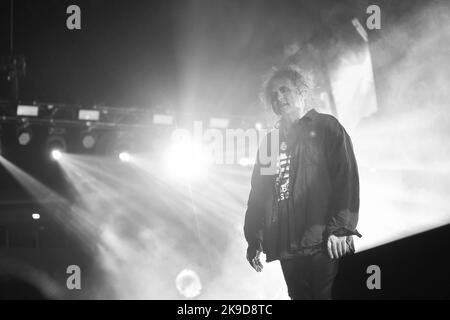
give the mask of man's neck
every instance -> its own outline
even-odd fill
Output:
[[[292,126],[299,117],[291,117],[287,118],[283,117],[280,122],[280,133],[283,138],[286,139],[290,130]]]
[[[298,112],[287,114],[287,115],[282,117],[281,120],[281,124],[285,129],[289,129],[292,125],[295,122],[299,119],[301,119],[307,112],[307,110],[298,110]]]

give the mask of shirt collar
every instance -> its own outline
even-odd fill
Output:
[[[299,123],[306,120],[311,121],[313,121],[318,114],[318,112],[313,108],[312,108],[302,117],[296,120],[296,123]]]
[[[311,120],[312,120],[316,117],[318,113],[317,112],[314,108],[310,109],[302,118],[307,118]]]
[[[302,117],[294,121],[296,122],[293,123],[299,123],[305,119],[309,120],[310,121],[314,120],[314,119],[318,114],[318,112],[313,108],[312,108]],[[278,120],[276,124],[275,123],[275,128],[279,129],[281,124],[281,120]]]

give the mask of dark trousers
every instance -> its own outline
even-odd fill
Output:
[[[309,300],[313,299],[324,300],[328,300],[332,299],[332,291],[333,283],[338,271],[338,260],[334,260],[329,257],[327,253],[321,251],[311,256],[300,256],[289,259],[281,260],[281,266],[288,289],[288,294],[292,300]]]

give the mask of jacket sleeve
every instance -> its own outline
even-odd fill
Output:
[[[247,204],[247,209],[245,215],[244,229],[245,239],[247,240],[249,248],[260,249],[258,250],[262,251],[263,234],[264,226],[264,215],[262,205],[263,202],[259,191],[260,189],[260,166],[257,160],[253,170],[251,181],[251,188]]]
[[[255,164],[253,170],[251,180],[251,188],[247,204],[247,209],[245,215],[244,229],[245,239],[247,240],[249,248],[263,250],[263,237],[265,220],[264,207],[265,200],[263,191],[268,182],[267,177],[262,170],[267,169],[265,157],[264,155],[271,154],[271,146],[272,134],[269,133],[263,140],[258,151]],[[268,150],[265,153],[264,150]]]
[[[328,165],[332,189],[331,216],[327,226],[327,233],[339,236],[345,236],[356,235],[361,238],[361,234],[356,229],[359,213],[359,180],[358,169],[350,137],[342,125],[336,120],[329,130],[328,143]]]

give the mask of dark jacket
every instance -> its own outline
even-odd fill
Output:
[[[275,175],[263,171],[267,162],[261,159],[262,148],[266,147],[271,155],[271,139],[276,138],[275,131],[270,132],[261,144],[253,171],[248,206],[245,217],[244,231],[249,247],[262,249],[266,255],[267,262],[282,258],[281,253],[312,252],[314,248],[321,248],[331,233],[340,236],[360,235],[356,229],[359,209],[359,185],[358,170],[350,137],[337,119],[330,115],[319,113],[313,109],[294,123],[285,138],[291,158],[289,186],[289,197],[285,215],[280,215],[280,208],[276,196]]]

